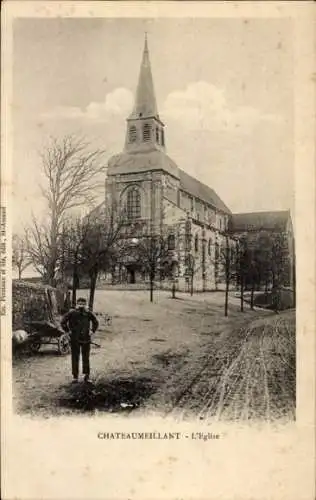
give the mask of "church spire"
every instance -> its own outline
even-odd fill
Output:
[[[131,153],[141,152],[155,150],[165,151],[165,144],[164,125],[159,118],[156,101],[148,49],[147,35],[145,35],[145,41],[136,94],[134,107],[132,112],[127,119],[127,126],[125,144],[125,151]]]
[[[138,82],[134,107],[133,111],[129,118],[131,119],[155,117],[159,118],[157,108],[150,62],[147,37],[147,33],[145,33],[145,38],[144,47]]]

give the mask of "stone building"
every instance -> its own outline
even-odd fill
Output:
[[[224,254],[227,247],[234,247],[239,233],[234,233],[234,221],[240,221],[239,215],[233,216],[230,210],[214,190],[179,168],[167,153],[165,127],[159,116],[155,94],[147,42],[146,38],[142,59],[134,107],[127,119],[124,150],[109,160],[106,181],[106,203],[108,207],[114,204],[126,207],[128,220],[133,227],[131,237],[131,253],[115,267],[115,281],[134,283],[146,279],[140,263],[132,257],[136,242],[162,233],[167,238],[169,247],[169,259],[172,264],[172,279],[176,281],[178,289],[187,290],[194,280],[194,289],[200,291],[217,289],[224,280]]]

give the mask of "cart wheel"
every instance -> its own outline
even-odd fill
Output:
[[[30,344],[30,349],[32,353],[34,353],[38,352],[41,346],[41,341],[35,341]]]
[[[65,355],[69,353],[70,351],[70,345],[69,336],[66,334],[64,334],[60,336],[58,340],[58,348],[59,352],[61,355]]]

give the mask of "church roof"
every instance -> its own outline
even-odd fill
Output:
[[[143,54],[139,76],[138,84],[136,94],[135,102],[133,111],[129,117],[130,119],[154,117],[159,117],[157,107],[150,61],[148,48],[147,37],[145,37],[145,41]]]
[[[180,180],[180,189],[201,200],[226,213],[231,213],[229,209],[224,203],[213,189],[199,181],[182,170],[178,168],[175,162],[164,152],[157,150],[152,150],[147,152],[127,153],[122,153],[114,156],[110,159],[107,173],[109,176],[114,175],[136,173],[157,170],[161,170],[168,173],[174,177]]]
[[[285,210],[281,211],[272,211],[256,212],[233,214],[231,224],[232,222],[232,230],[235,232],[254,231],[265,230],[272,230],[285,231],[290,215],[289,210]]]
[[[231,213],[230,209],[227,207],[214,190],[207,185],[199,181],[185,172],[179,168],[180,178],[180,186],[182,190],[187,192],[191,195],[200,199],[201,200],[226,213]]]

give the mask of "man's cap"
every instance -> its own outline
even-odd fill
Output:
[[[86,299],[81,297],[82,298],[78,298],[77,300],[77,304],[80,303],[85,303],[86,305],[87,301]]]

